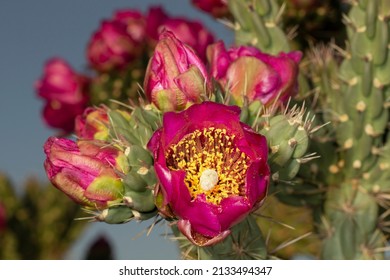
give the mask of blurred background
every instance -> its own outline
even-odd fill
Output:
[[[232,33],[220,23],[192,7],[189,0],[145,0],[141,1],[129,0],[102,0],[64,1],[42,0],[31,1],[7,0],[0,3],[0,93],[1,97],[0,108],[0,171],[1,175],[0,192],[5,190],[6,185],[14,190],[16,197],[22,197],[26,191],[26,185],[30,186],[30,191],[24,201],[31,202],[27,197],[39,197],[40,202],[28,208],[41,213],[45,213],[45,205],[50,203],[60,208],[61,204],[56,201],[57,192],[53,194],[53,198],[45,193],[41,194],[38,186],[49,184],[43,168],[44,155],[42,146],[48,137],[58,132],[45,126],[41,116],[43,104],[36,96],[34,89],[34,82],[41,77],[44,64],[51,57],[60,57],[66,60],[77,72],[86,71],[86,44],[103,19],[108,18],[118,9],[131,8],[144,12],[152,5],[162,5],[170,15],[181,16],[202,21],[214,34],[218,38],[222,38],[228,43],[232,41]],[[79,228],[69,235],[73,235],[68,244],[72,244],[62,259],[83,259],[88,257],[90,247],[95,244],[95,255],[102,253],[115,259],[179,259],[179,252],[176,244],[169,239],[170,230],[166,224],[156,225],[148,237],[146,232],[150,222],[137,223],[133,222],[121,225],[110,225],[102,223],[89,223],[85,221],[71,221]],[[20,213],[30,226],[20,228],[25,240],[51,240],[50,233],[42,237],[29,236],[30,230],[42,226],[34,221],[34,212]],[[11,238],[6,244],[13,246],[15,240]],[[29,259],[36,258],[33,254],[24,257]],[[55,254],[49,254],[46,258],[56,258]],[[55,229],[62,225],[48,224]],[[34,234],[39,234],[39,230],[34,230]],[[73,205],[67,205],[75,211]]]

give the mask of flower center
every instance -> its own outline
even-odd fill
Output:
[[[171,146],[166,153],[167,166],[172,170],[182,170],[186,171],[185,183],[189,190],[192,199],[194,199],[199,195],[205,195],[207,201],[214,204],[219,205],[222,199],[231,196],[245,196],[245,183],[246,173],[250,159],[245,153],[235,146],[235,135],[228,135],[226,130],[212,127],[201,130],[196,130],[182,138],[178,143]]]
[[[200,184],[201,188],[205,191],[209,191],[209,190],[213,189],[218,182],[218,173],[213,169],[207,169],[203,171],[200,177]]]

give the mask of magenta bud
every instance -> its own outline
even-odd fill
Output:
[[[47,175],[54,186],[63,192],[76,202],[83,206],[94,208],[103,209],[121,200],[124,192],[124,188],[120,174],[126,173],[129,168],[126,156],[119,150],[111,146],[108,146],[106,142],[100,141],[80,140],[76,142],[63,138],[50,137],[45,143],[44,148],[46,159],[44,164]]]
[[[50,127],[62,129],[64,132],[69,133],[73,131],[75,117],[83,112],[87,105],[88,99],[88,95],[89,79],[82,75],[77,74],[69,65],[67,62],[59,58],[53,58],[45,64],[43,76],[36,82],[35,87],[38,96],[45,100],[46,102],[43,112],[43,116],[44,120]]]
[[[93,35],[87,47],[87,57],[92,67],[99,71],[109,71],[115,69],[122,69],[141,55],[144,50],[145,28],[145,18],[138,11],[128,10],[122,10],[116,12],[113,19],[103,21],[100,27]]]
[[[109,137],[109,119],[107,113],[107,108],[103,107],[89,107],[84,110],[83,114],[76,117],[75,124],[75,133],[78,138],[83,139],[94,140],[92,139],[106,141]]]
[[[0,201],[0,233],[4,231],[5,231],[7,224],[7,219],[6,210],[3,204]]]
[[[225,17],[229,15],[229,10],[227,2],[227,0],[191,0],[192,4],[196,7],[205,12],[211,15],[216,18],[221,18]]]
[[[241,106],[245,98],[250,102],[258,100],[265,106],[277,105],[285,103],[291,97],[296,96],[298,89],[298,79],[299,63],[302,55],[299,51],[295,51],[288,53],[280,53],[276,56],[263,53],[253,47],[244,46],[236,47],[226,50],[222,41],[208,47],[208,59],[211,65],[212,76],[217,80],[225,91],[230,94],[237,105]]]
[[[149,101],[162,111],[179,111],[184,109],[193,104],[202,102],[210,91],[210,80],[205,66],[202,61],[191,48],[176,38],[174,34],[166,30],[161,36],[154,53],[150,60],[148,65],[144,82],[144,89]]]

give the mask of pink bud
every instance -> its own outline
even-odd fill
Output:
[[[4,205],[0,202],[0,233],[6,229],[7,221],[6,217],[6,213]]]
[[[202,23],[198,21],[194,21],[184,18],[174,17],[170,17],[159,7],[155,7],[150,10],[148,17],[148,36],[152,39],[151,42],[152,44],[157,41],[160,33],[167,30],[173,33],[179,40],[193,48],[197,53],[200,58],[204,61],[206,61],[206,50],[209,45],[215,42],[214,36]]]
[[[87,57],[92,67],[99,71],[108,71],[114,69],[122,69],[143,53],[145,29],[145,20],[139,12],[129,10],[117,11],[112,20],[104,20],[101,24],[100,28],[93,35],[87,47]]]
[[[192,4],[201,10],[207,13],[208,13],[214,17],[219,18],[226,17],[229,13],[228,5],[227,4],[227,0],[192,0]]]
[[[182,110],[195,103],[200,103],[208,93],[210,88],[210,80],[205,66],[202,61],[196,54],[194,50],[176,38],[173,33],[166,31],[161,36],[154,53],[149,62],[144,82],[144,86],[145,92],[149,100],[158,108],[163,111],[177,111]]]
[[[154,49],[155,45],[159,38],[159,29],[163,24],[169,17],[168,16],[165,12],[162,7],[158,6],[152,6],[149,10],[146,19],[147,24],[146,25],[146,31],[147,37],[149,41],[149,45],[150,43]]]
[[[276,102],[276,105],[284,103],[298,92],[298,78],[299,62],[301,58],[301,53],[297,51],[286,53],[280,53],[276,56],[263,53],[253,47],[244,46],[236,47],[226,50],[222,41],[208,47],[208,59],[210,63],[212,75],[228,93],[230,93],[237,105],[243,105],[244,96],[250,102],[256,100],[261,101],[265,106],[269,106]]]
[[[44,72],[42,78],[36,82],[35,87],[38,96],[45,100],[46,104],[43,113],[43,118],[48,125],[55,128],[59,128],[68,133],[73,131],[74,125],[74,120],[76,116],[82,113],[88,102],[88,92],[89,80],[84,76],[78,74],[62,59],[58,58],[54,58],[45,63]]]
[[[107,146],[107,142],[82,140],[75,142],[69,139],[50,137],[46,142],[44,146],[44,150],[47,157],[44,164],[49,179],[53,184],[57,188],[63,192],[76,202],[83,206],[102,209],[105,208],[121,199],[124,189],[123,184],[118,174],[124,173],[128,171],[128,164],[125,155],[119,150],[111,146]]]
[[[102,107],[94,108],[96,107],[89,107],[84,110],[83,114],[76,117],[75,124],[75,133],[78,138],[83,139],[93,140],[93,139],[106,141],[108,139],[109,133],[108,124],[109,126],[109,121],[106,108]]]

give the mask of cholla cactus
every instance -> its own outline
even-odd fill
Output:
[[[88,225],[74,220],[79,218],[83,215],[79,207],[71,201],[67,199],[64,195],[49,184],[42,184],[33,179],[29,179],[24,186],[24,193],[21,197],[14,192],[15,187],[4,174],[0,174],[0,248],[0,259],[22,259],[26,260],[47,259],[56,259],[63,258],[67,252],[86,227]]]
[[[347,30],[346,47],[336,45],[337,39],[329,46],[313,46],[309,53],[293,49],[305,40],[305,46],[311,45],[297,29],[296,41],[283,25],[284,6],[280,7],[277,0],[230,0],[226,1],[193,1],[195,5],[217,17],[224,17],[223,21],[235,31],[236,45],[226,49],[222,42],[214,43],[203,29],[204,39],[196,44],[187,36],[176,34],[173,22],[187,26],[196,26],[178,19],[169,21],[162,8],[154,8],[149,11],[146,27],[137,21],[140,26],[155,33],[146,36],[155,48],[145,72],[144,87],[130,104],[118,99],[111,105],[89,108],[76,121],[77,140],[50,138],[46,146],[46,170],[54,185],[88,210],[93,220],[111,223],[123,223],[133,220],[164,219],[171,225],[174,238],[179,244],[184,258],[207,259],[261,259],[292,256],[302,253],[311,253],[315,258],[334,259],[383,259],[388,231],[390,170],[389,139],[389,28],[390,6],[386,0],[366,1],[351,1],[351,7],[344,19]],[[126,44],[105,64],[95,68],[103,75],[113,76],[112,67],[128,71],[136,66],[127,60],[134,56],[132,45]],[[131,89],[135,78],[117,75],[113,84],[109,77],[102,87],[94,87],[95,93],[114,97],[116,83],[122,93]],[[296,227],[300,235],[289,235],[281,226]],[[125,13],[120,18],[135,24],[134,15]],[[120,38],[132,36],[112,28]],[[278,225],[272,233],[270,222]],[[158,31],[150,26],[166,26]],[[300,225],[303,216],[307,225]],[[210,44],[205,55],[204,46]],[[207,55],[208,67],[204,64]]]

